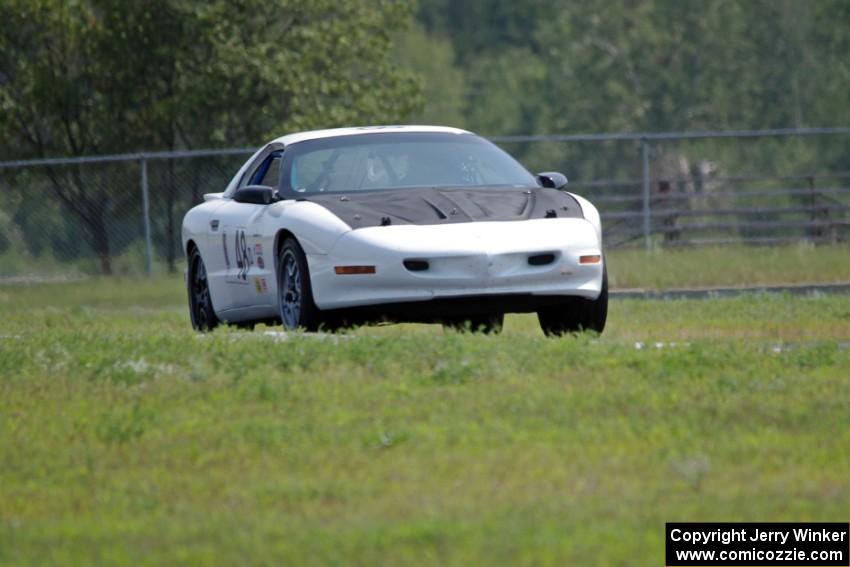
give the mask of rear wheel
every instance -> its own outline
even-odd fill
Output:
[[[210,294],[206,269],[198,248],[192,248],[189,258],[188,288],[190,315],[193,329],[204,332],[212,330],[218,325],[219,321],[214,311]]]
[[[593,300],[578,297],[572,298],[561,304],[547,308],[542,309],[538,311],[538,318],[541,328],[547,336],[559,336],[569,333],[585,331],[594,331],[600,334],[604,330],[607,318],[608,304],[608,289],[607,266],[603,270],[603,277],[601,293],[597,299]]]
[[[284,328],[291,330],[301,328],[308,331],[317,331],[320,321],[320,313],[313,300],[309,271],[304,253],[297,241],[293,238],[287,238],[280,250],[278,260],[278,279],[279,313]]]
[[[497,313],[495,314],[490,314],[453,318],[443,322],[444,329],[462,332],[471,332],[489,334],[497,334],[501,332],[503,327],[504,317],[504,313]]]

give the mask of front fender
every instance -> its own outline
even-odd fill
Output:
[[[578,195],[572,193],[568,193],[572,196],[579,202],[585,219],[595,227],[601,248],[602,244],[602,228],[600,215],[597,208],[588,200]]]
[[[206,245],[209,228],[209,221],[213,213],[220,205],[222,201],[208,201],[198,205],[189,210],[183,218],[181,234],[182,248],[184,255],[187,253],[188,242],[191,240],[205,252]]]
[[[306,255],[324,255],[328,253],[342,235],[352,230],[350,226],[325,208],[315,203],[304,201],[287,200],[270,205],[268,213],[269,221],[274,224],[276,233],[285,230],[295,235]]]

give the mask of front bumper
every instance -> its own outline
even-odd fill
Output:
[[[526,221],[417,226],[403,225],[360,229],[344,234],[327,255],[308,255],[314,300],[319,309],[331,309],[454,298],[504,295],[577,296],[594,299],[599,295],[602,283],[603,263],[579,264],[579,257],[585,255],[601,255],[601,243],[594,225],[583,219],[542,219]],[[375,274],[337,275],[333,269],[338,266],[375,266]],[[404,265],[409,260],[427,262],[427,270],[413,271]]]

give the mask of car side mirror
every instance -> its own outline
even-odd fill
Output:
[[[267,205],[277,201],[275,190],[271,186],[255,185],[249,185],[238,190],[234,195],[233,200],[237,202],[254,204]]]
[[[563,189],[568,183],[568,179],[564,174],[557,172],[540,172],[537,176],[538,183],[545,188]]]

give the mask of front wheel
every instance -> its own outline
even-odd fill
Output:
[[[317,331],[320,321],[318,308],[314,304],[308,266],[303,250],[294,238],[287,238],[280,250],[278,260],[278,282],[279,312],[282,323],[285,329],[292,330],[300,328],[310,331]]]
[[[560,336],[565,334],[586,331],[593,331],[600,334],[604,330],[607,318],[608,306],[608,286],[607,267],[603,267],[602,291],[596,300],[574,297],[561,304],[537,311],[540,326],[547,336]]]
[[[213,308],[206,269],[198,248],[193,248],[189,256],[188,291],[191,322],[194,329],[201,332],[210,331],[218,325],[219,321]]]

